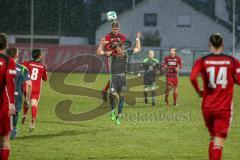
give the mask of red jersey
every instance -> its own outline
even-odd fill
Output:
[[[15,63],[13,59],[1,53],[0,54],[0,96],[0,100],[6,99],[11,102],[10,103],[14,104],[14,93],[15,89],[14,78],[16,75],[16,67]]]
[[[112,33],[110,33],[105,36],[105,40],[109,42],[109,43],[105,45],[105,51],[113,51],[112,54],[112,56],[115,56],[117,54],[116,47],[117,46],[124,44],[126,40],[126,36],[124,34],[120,33],[116,34],[116,35]]]
[[[198,74],[201,73],[204,88],[203,91],[203,98],[202,105],[203,109],[214,110],[214,111],[223,110],[231,110],[233,94],[234,83],[240,84],[240,65],[239,61],[231,56],[226,55],[222,54],[218,55],[210,54],[206,56],[198,59],[195,63],[192,70],[190,77],[192,83],[197,92],[200,93],[199,85],[197,79]]]
[[[36,91],[40,92],[42,81],[42,80],[46,81],[48,79],[47,70],[46,66],[40,62],[38,61],[34,61],[34,60],[32,61],[24,62],[23,66],[24,65],[29,71],[29,73],[32,83],[32,91]]]
[[[182,68],[182,61],[181,57],[177,56],[171,57],[173,56],[166,56],[164,59],[163,67],[167,69],[166,73],[166,77],[178,77],[178,70],[177,72],[176,68],[180,67],[178,68]]]

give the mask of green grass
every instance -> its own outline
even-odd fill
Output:
[[[55,107],[58,102],[65,99],[69,99],[74,101],[71,108],[72,113],[85,112],[94,108],[103,102],[97,99],[79,96],[61,94],[53,90],[46,82],[43,87],[39,108],[37,127],[31,135],[28,130],[28,125],[20,127],[18,138],[11,142],[11,160],[77,160],[92,159],[113,160],[117,159],[136,160],[146,159],[167,160],[207,160],[209,136],[207,130],[204,126],[200,105],[201,101],[195,93],[187,77],[180,77],[179,107],[172,107],[167,109],[163,102],[164,96],[157,97],[157,107],[145,106],[142,98],[138,98],[136,106],[126,106],[124,109],[125,117],[120,126],[116,126],[110,119],[110,115],[106,114],[100,117],[88,121],[74,122],[61,121],[55,114]],[[240,88],[236,87],[234,99],[235,105],[234,118],[232,127],[224,148],[224,159],[233,160],[240,160],[240,107],[239,98]],[[77,85],[99,89],[106,83],[107,75],[102,75],[98,76],[97,81],[92,83],[87,83],[82,81],[83,74],[72,74],[64,81],[68,84]],[[151,115],[157,114],[157,119],[151,118]],[[140,118],[136,117],[140,114]],[[161,117],[158,116],[161,112]]]

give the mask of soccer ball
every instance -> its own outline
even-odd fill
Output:
[[[107,12],[106,17],[107,17],[107,21],[115,21],[117,18],[117,16],[116,12],[112,11],[108,11],[110,12]]]

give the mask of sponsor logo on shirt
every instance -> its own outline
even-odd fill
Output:
[[[174,64],[174,66],[178,64],[175,62],[168,62],[168,65],[173,66]]]
[[[230,61],[205,61],[206,64],[219,65],[229,65],[230,63]]]
[[[30,64],[30,66],[42,68],[44,67],[41,65],[34,64]]]

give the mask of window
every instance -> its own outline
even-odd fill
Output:
[[[178,18],[177,26],[180,27],[191,27],[191,20],[190,15],[179,15]]]
[[[144,26],[157,26],[157,14],[153,13],[149,13],[151,14],[144,14]]]

